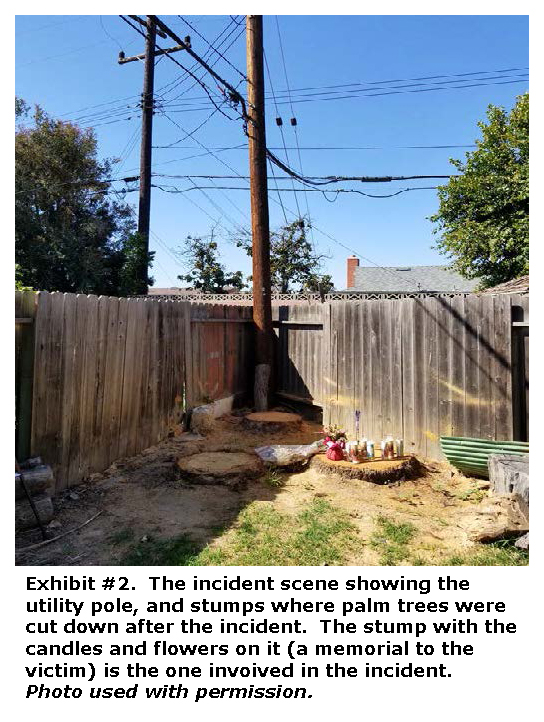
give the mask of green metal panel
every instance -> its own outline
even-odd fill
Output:
[[[459,470],[467,474],[475,474],[488,477],[488,458],[490,454],[506,454],[523,455],[529,452],[529,442],[511,441],[494,441],[490,440],[464,437],[440,437],[441,449],[448,461]]]

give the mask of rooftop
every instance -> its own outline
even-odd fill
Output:
[[[522,294],[529,293],[529,276],[525,275],[518,278],[495,286],[484,290],[480,293],[487,294]]]
[[[371,267],[359,266],[354,269],[354,279],[353,290],[377,293],[422,292],[438,293],[443,292],[473,292],[478,284],[478,280],[467,279],[445,266],[409,266]]]

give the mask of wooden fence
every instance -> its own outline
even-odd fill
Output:
[[[253,376],[253,331],[252,308],[149,299],[124,299],[67,294],[18,292],[16,296],[17,455],[40,455],[56,470],[57,490],[78,482],[119,458],[134,454],[164,438],[185,409],[226,396],[251,392]],[[509,295],[466,296],[329,302],[322,304],[299,304],[274,308],[277,359],[276,380],[280,398],[297,399],[322,407],[324,423],[338,423],[353,435],[355,410],[361,410],[361,433],[377,442],[388,434],[405,439],[405,450],[440,459],[439,436],[452,435],[504,440],[527,439],[528,339],[529,296]]]
[[[182,302],[116,298],[41,292],[36,294],[18,292],[16,296],[17,410],[17,453],[21,459],[28,455],[40,455],[54,469],[57,491],[108,467],[114,460],[134,454],[164,438],[174,423],[179,422],[182,412],[201,403],[246,391],[251,360],[251,308],[194,305]]]
[[[34,321],[36,305],[34,292],[15,292],[15,356],[16,378],[15,400],[16,424],[16,455],[21,459],[27,459],[30,454],[30,442],[32,411],[32,398],[34,367]]]
[[[355,410],[361,410],[361,433],[377,442],[388,434],[405,439],[405,449],[440,459],[439,436],[444,435],[467,436],[503,440],[527,438],[527,409],[526,394],[528,386],[528,296],[509,295],[471,295],[440,298],[331,302],[316,307],[281,307],[277,313],[279,390],[287,397],[298,398],[323,406],[324,423],[337,423],[354,434]]]
[[[252,393],[253,383],[253,339],[252,306],[239,307],[227,305],[200,304],[190,303],[191,333],[192,365],[187,378],[187,385],[190,407],[236,394]]]
[[[324,356],[323,335],[323,319],[328,305],[319,304],[293,305],[272,308],[273,325],[276,337],[276,365],[277,387],[280,398],[291,400],[302,400],[317,406],[323,406],[323,360]]]

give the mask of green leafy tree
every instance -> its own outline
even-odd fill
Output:
[[[110,178],[115,160],[98,161],[97,142],[93,131],[81,129],[75,124],[53,119],[37,106],[28,125],[29,112],[26,103],[19,98],[16,102],[16,115],[19,120],[15,140],[15,179],[16,261],[19,266],[18,276],[21,284],[42,290],[120,295],[122,283],[126,282],[130,262],[124,251],[133,252],[134,242],[132,234],[135,226],[131,207],[111,194]]]
[[[310,286],[315,288],[321,282],[331,278],[319,274],[321,261],[325,256],[315,253],[307,233],[311,227],[310,223],[301,218],[283,226],[270,234],[271,281],[273,288],[282,293],[288,293],[295,284],[300,288],[310,290]],[[237,245],[245,250],[250,257],[252,253],[252,246],[251,233],[247,231],[236,241]]]
[[[15,96],[15,114],[16,118],[19,118],[27,116],[30,109],[27,103],[22,98]]]
[[[316,274],[310,274],[303,285],[303,290],[310,292],[320,293],[323,295],[328,293],[334,290],[334,284],[331,275],[327,274],[320,275],[322,274],[314,273]]]
[[[146,267],[150,269],[155,255],[155,251],[148,251],[146,261],[146,247],[145,238],[140,234],[136,232],[129,235],[123,246],[123,264],[120,270],[119,291],[119,295],[124,296],[139,295],[146,294],[148,286],[152,286],[155,280],[148,275],[146,280],[142,279],[142,268]]]
[[[22,275],[21,270],[19,264],[15,264],[15,291],[26,291],[35,290],[30,287],[25,285],[22,279]]]
[[[222,293],[226,287],[232,287],[241,290],[245,285],[242,271],[228,272],[219,261],[218,245],[212,232],[209,237],[199,237],[187,236],[182,251],[178,253],[190,271],[186,274],[177,276],[181,280],[190,283],[193,287],[205,293]]]
[[[460,174],[438,190],[440,204],[438,212],[429,219],[437,225],[433,232],[440,236],[436,247],[451,258],[453,268],[468,278],[481,278],[483,286],[490,286],[513,279],[528,272],[529,242],[529,95],[525,94],[518,97],[515,105],[508,114],[503,108],[490,105],[487,111],[487,122],[478,122],[483,137],[477,141],[477,150],[466,153],[466,161],[449,160]]]

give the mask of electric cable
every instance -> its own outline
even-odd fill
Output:
[[[190,23],[187,19],[180,15],[177,16],[195,33],[203,40],[205,41],[212,50],[215,53],[221,58],[233,69],[241,76],[243,80],[247,81],[247,76],[243,73],[235,66],[218,50],[202,35],[195,26]]]
[[[279,111],[276,103],[275,102],[275,96],[268,62],[266,52],[263,47],[263,57],[265,66],[272,95],[276,109],[276,114],[279,119]],[[285,154],[287,164],[290,164],[288,151],[287,150],[282,124],[279,124],[279,129]],[[298,196],[294,193],[294,198],[298,213],[298,217],[301,218],[300,208],[298,202]],[[293,180],[291,180],[293,191],[293,193],[295,189]],[[272,165],[272,161],[268,157],[269,164]]]
[[[276,14],[275,18],[279,45],[286,84],[289,99],[291,102],[291,95],[285,57],[278,16]],[[294,134],[299,163],[300,172],[303,177],[304,173],[301,154],[297,128],[297,123],[293,106],[292,103],[290,104],[293,122],[291,124]],[[309,224],[311,241],[314,254],[317,256],[315,240],[311,223],[311,215],[309,205],[308,196],[305,192],[305,201]]]
[[[162,94],[163,99],[167,93],[172,92],[184,82],[189,76],[186,75],[182,77],[175,79],[159,90],[162,90],[168,86],[170,88]],[[221,40],[221,36],[230,29],[233,24],[232,19],[216,37],[212,42],[214,45],[218,42],[220,48],[228,38],[230,34]],[[179,98],[195,86],[194,84],[173,99]],[[211,53],[211,51],[204,53],[204,59],[207,59]],[[191,70],[195,70],[198,66],[196,62],[191,66]],[[173,102],[171,98],[169,102]]]

